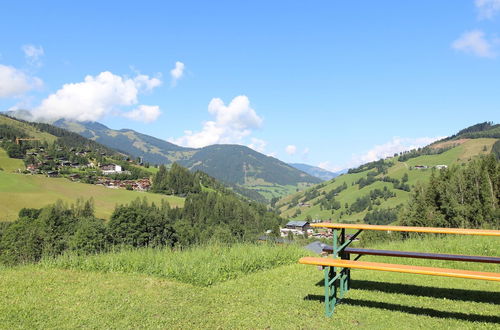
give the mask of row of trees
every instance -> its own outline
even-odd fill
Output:
[[[402,224],[412,226],[460,227],[467,228],[477,228],[481,227],[500,228],[500,163],[496,160],[494,155],[489,155],[470,162],[464,166],[455,166],[437,173],[433,172],[428,184],[416,186],[408,206],[402,217]]]
[[[269,229],[277,233],[282,219],[274,213],[268,212],[262,204],[244,202],[232,194],[217,192],[203,192],[203,193],[188,195],[183,209],[172,208],[165,202],[158,205],[148,203],[146,199],[138,199],[126,205],[118,205],[107,223],[95,217],[93,201],[78,200],[76,204],[69,206],[59,201],[53,205],[40,209],[21,209],[18,220],[11,223],[0,223],[0,263],[13,264],[35,262],[46,256],[53,257],[68,251],[80,253],[98,253],[117,246],[145,247],[175,246],[182,247],[214,240],[227,243],[245,240],[254,240],[260,234]]]

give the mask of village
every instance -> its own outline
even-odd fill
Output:
[[[105,152],[97,154],[91,150],[78,150],[74,148],[66,150],[60,147],[50,154],[43,146],[27,150],[25,159],[26,167],[24,171],[19,170],[21,173],[35,175],[45,175],[48,177],[65,177],[75,182],[82,182],[106,187],[114,189],[123,189],[139,191],[148,191],[151,187],[152,183],[150,177],[138,178],[126,178],[132,176],[131,171],[124,169],[124,166],[109,162]],[[133,166],[135,162],[128,157],[124,157],[123,162],[126,162]],[[139,159],[139,163],[142,164],[142,159]]]

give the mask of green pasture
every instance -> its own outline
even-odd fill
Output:
[[[0,221],[11,221],[15,220],[20,209],[27,207],[40,208],[53,203],[59,199],[69,203],[74,203],[76,199],[81,197],[85,199],[93,198],[97,217],[108,219],[112,213],[116,205],[128,203],[137,198],[141,198],[145,197],[151,202],[159,203],[163,199],[169,202],[172,207],[182,207],[184,202],[183,198],[143,192],[131,191],[120,189],[112,189],[94,185],[72,182],[64,178],[50,178],[40,175],[27,175],[11,173],[0,171]]]
[[[184,275],[187,281],[161,275],[171,267],[154,253],[143,250],[135,255],[111,254],[106,257],[89,257],[87,267],[84,260],[67,258],[62,261],[0,269],[0,329],[67,328],[153,329],[205,328],[284,329],[296,328],[315,329],[348,329],[353,328],[376,329],[499,329],[500,284],[496,282],[360,270],[352,270],[352,288],[330,319],[324,316],[322,272],[315,267],[295,263],[303,253],[294,247],[283,257],[274,257],[274,267],[268,267],[274,256],[281,254],[272,247],[266,246],[266,253],[252,245],[246,249],[241,246],[235,247],[241,255],[241,262],[234,258],[232,252],[215,250],[197,255],[196,251],[173,252],[188,255],[173,257],[185,262]],[[486,255],[500,255],[500,246],[495,237],[457,237],[417,239],[404,242],[397,241],[380,244],[379,248]],[[500,265],[372,257],[364,260],[437,266],[500,272]],[[206,267],[215,269],[204,280],[213,276],[212,285],[188,284],[190,278],[195,279],[206,272]],[[233,277],[219,281],[220,274],[238,273]],[[259,268],[255,263],[261,258],[266,266]],[[144,260],[139,259],[141,252]]]
[[[6,152],[3,148],[0,148],[0,171],[11,172],[17,171],[19,169],[24,170],[25,166],[23,160],[19,159],[14,159],[9,157]],[[1,116],[0,116],[1,119],[3,117]]]

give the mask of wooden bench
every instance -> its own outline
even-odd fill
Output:
[[[356,261],[363,255],[371,255],[431,259],[460,261],[473,262],[500,263],[500,257],[475,256],[463,255],[383,250],[352,248],[348,247],[363,230],[373,230],[396,231],[428,233],[456,234],[500,237],[500,230],[416,227],[394,226],[319,223],[311,226],[316,227],[321,227],[333,229],[333,247],[325,246],[322,251],[333,254],[333,258],[305,257],[300,259],[298,263],[321,266],[324,270],[325,292],[325,314],[329,316],[333,315],[335,306],[349,290],[350,284],[350,269],[357,269],[387,271],[405,273],[485,280],[500,281],[500,273],[484,272],[454,269],[371,262]],[[358,229],[354,235],[346,236],[345,229]],[[355,260],[350,260],[351,254],[358,254]],[[340,229],[340,238],[337,234]]]

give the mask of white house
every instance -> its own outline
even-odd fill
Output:
[[[104,175],[108,175],[112,174],[121,173],[123,172],[121,166],[116,164],[110,164],[108,165],[104,165],[100,167],[101,170]]]

